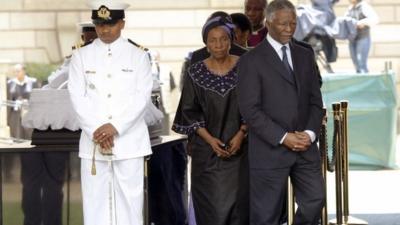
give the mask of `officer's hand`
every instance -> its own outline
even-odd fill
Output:
[[[111,123],[106,123],[108,124],[105,124],[96,129],[96,130],[93,135],[93,140],[97,143],[102,143],[106,140],[110,138],[113,140],[114,136],[118,134],[117,130],[115,128]]]
[[[112,138],[107,138],[102,141],[104,142],[100,142],[100,145],[101,149],[107,152],[111,152],[113,147],[114,147],[114,137],[110,137]]]

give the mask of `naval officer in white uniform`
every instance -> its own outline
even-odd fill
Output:
[[[137,47],[128,40],[121,37],[121,31],[124,27],[124,11],[128,6],[128,4],[113,1],[97,1],[91,3],[92,13],[92,18],[98,37],[93,43],[74,51],[71,61],[68,87],[74,108],[77,113],[82,132],[80,141],[81,175],[84,217],[84,225],[143,225],[143,170],[144,156],[151,154],[151,146],[147,127],[144,118],[145,106],[150,100],[152,85],[151,67],[147,53]]]

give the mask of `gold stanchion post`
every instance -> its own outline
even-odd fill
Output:
[[[365,221],[350,216],[349,211],[349,161],[348,154],[349,156],[348,143],[348,105],[349,105],[348,101],[341,101],[340,103],[342,114],[342,123],[343,145],[343,204],[344,222],[349,225],[366,225],[369,223]]]
[[[295,198],[292,184],[291,183],[290,176],[288,179],[287,192],[288,195],[287,199],[287,203],[288,211],[287,209],[288,215],[288,220],[287,224],[293,224],[295,215]]]
[[[343,176],[342,175],[342,149],[343,144],[341,127],[342,121],[341,123],[342,117],[340,107],[340,103],[333,103],[332,105],[334,116],[334,145],[336,152],[335,176],[336,199],[336,219],[329,222],[330,225],[346,225],[343,220],[343,201],[342,180]]]
[[[349,160],[348,156],[349,152],[348,147],[348,105],[349,105],[348,101],[342,101],[339,103],[334,103],[332,106],[334,111],[335,123],[335,130],[337,130],[336,139],[334,144],[336,147],[336,214],[336,219],[329,222],[330,225],[367,225],[369,222],[349,216]]]
[[[342,101],[340,102],[342,114],[342,121],[341,128],[342,126],[343,144],[343,205],[344,221],[346,222],[348,221],[349,211],[348,202],[349,204],[348,195],[348,172],[349,168],[348,157],[348,153],[347,126],[347,116],[348,102],[346,101]]]

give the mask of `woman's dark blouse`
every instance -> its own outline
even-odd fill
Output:
[[[185,134],[192,137],[191,141],[196,142],[205,142],[194,132],[201,127],[206,128],[211,135],[219,139],[225,143],[229,143],[230,140],[238,131],[242,122],[237,103],[236,88],[238,80],[236,65],[227,74],[220,76],[212,73],[207,67],[203,60],[194,64],[189,68],[187,76],[185,76],[185,81],[180,101],[172,128],[176,133]],[[201,146],[205,146],[200,143]]]
[[[189,143],[192,159],[191,164],[191,192],[195,208],[196,217],[202,218],[197,221],[198,224],[228,224],[228,221],[237,220],[242,217],[245,218],[246,209],[239,206],[248,204],[245,199],[240,199],[247,191],[246,178],[241,179],[241,174],[247,174],[246,167],[242,166],[242,162],[246,162],[246,144],[243,142],[241,149],[238,153],[228,158],[221,158],[216,155],[210,145],[203,140],[195,131],[200,127],[207,129],[210,134],[225,143],[229,143],[233,136],[239,131],[241,123],[241,118],[238,107],[236,93],[236,88],[238,80],[236,65],[225,76],[219,76],[212,73],[202,60],[192,65],[189,69],[186,76],[179,105],[177,111],[172,129],[177,132],[182,134],[186,134],[190,136]]]

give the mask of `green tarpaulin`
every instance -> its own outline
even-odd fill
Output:
[[[397,98],[394,74],[361,74],[357,75],[347,74],[328,74],[323,76],[323,83],[322,90],[324,103],[329,112],[328,121],[328,142],[331,148],[332,138],[333,122],[332,103],[347,100],[349,101],[348,124],[349,158],[351,166],[371,166],[395,168],[396,146],[397,103]]]

